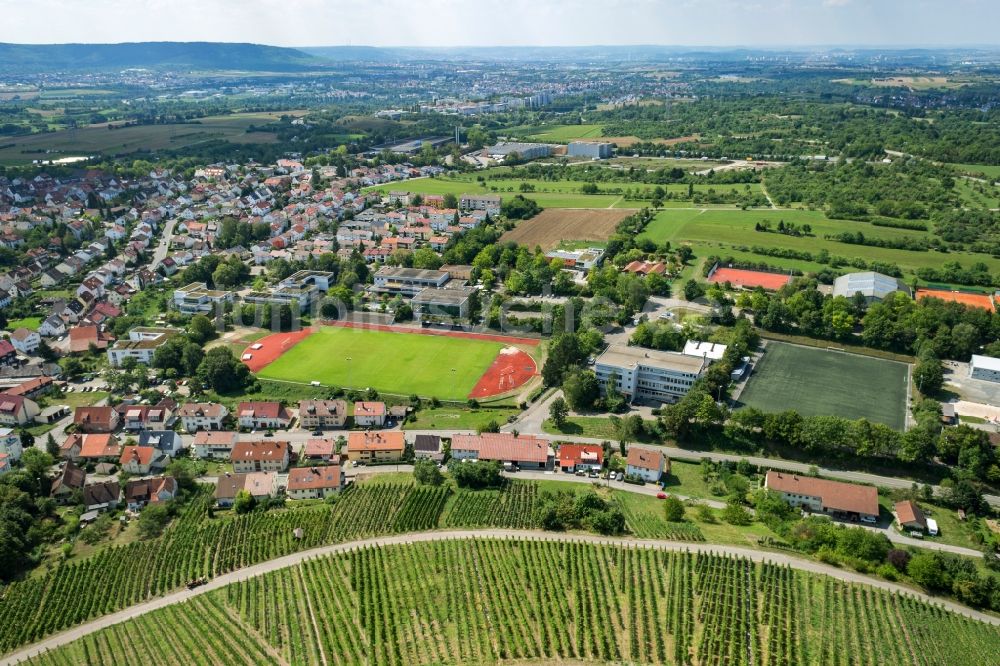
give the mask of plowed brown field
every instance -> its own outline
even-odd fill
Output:
[[[546,209],[533,218],[520,222],[516,228],[505,233],[500,242],[512,241],[532,249],[537,245],[546,251],[555,247],[562,241],[605,241],[612,235],[617,224],[635,211],[628,209]]]

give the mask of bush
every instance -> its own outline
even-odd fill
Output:
[[[886,556],[887,561],[899,572],[905,572],[910,561],[911,557],[910,553],[907,551],[899,549],[890,549]]]
[[[679,522],[683,520],[685,508],[683,502],[675,496],[670,496],[664,501],[665,519],[669,522]]]
[[[893,565],[887,563],[881,565],[877,568],[875,573],[879,576],[888,580],[893,581],[898,580],[899,572]]]

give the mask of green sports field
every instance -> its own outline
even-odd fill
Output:
[[[804,415],[832,415],[855,419],[864,417],[871,421],[884,423],[897,430],[904,428],[908,374],[907,366],[901,363],[846,353],[803,347],[770,341],[740,398],[741,403],[770,413],[793,409]]]
[[[363,389],[370,387],[382,392],[457,400],[465,400],[504,345],[493,341],[440,336],[387,332],[334,327],[325,327],[300,342],[258,373],[263,378],[300,382],[318,381],[325,385]]]

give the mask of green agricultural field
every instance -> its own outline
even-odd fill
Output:
[[[268,572],[101,629],[26,662],[39,665],[139,663],[167,659],[189,664],[382,664],[386,665],[530,663],[739,664],[944,664],[967,666],[995,663],[998,628],[906,596],[773,564],[709,553],[591,544],[477,538],[428,543],[366,547],[309,559],[287,568]]]
[[[776,342],[769,342],[739,400],[742,405],[755,407],[766,412],[779,412],[790,409],[805,415],[832,415],[855,419],[864,417],[871,421],[883,423],[897,430],[904,430],[908,375],[908,366],[897,362],[840,352],[804,347]]]
[[[957,261],[967,266],[980,261],[986,263],[992,271],[1000,270],[1000,259],[981,254],[954,252],[946,254],[933,251],[914,251],[849,244],[827,239],[823,236],[847,232],[861,232],[871,238],[897,239],[906,237],[917,238],[927,237],[931,232],[874,226],[866,222],[828,219],[822,211],[786,209],[759,209],[745,210],[714,208],[677,208],[660,211],[641,236],[660,244],[664,241],[689,243],[709,249],[709,253],[749,259],[774,265],[805,270],[818,270],[821,264],[799,260],[785,260],[775,257],[753,254],[738,248],[757,246],[810,252],[814,255],[825,249],[830,255],[896,264],[908,275],[923,267],[940,267],[946,262]],[[780,221],[797,225],[810,224],[812,235],[798,237],[772,232],[755,231],[755,224],[769,221],[773,230]]]
[[[303,340],[261,371],[260,376],[269,379],[304,383],[318,381],[326,385],[364,389],[369,387],[380,391],[404,395],[415,394],[453,400],[465,400],[479,379],[504,345],[497,342],[432,335],[409,334],[334,327],[325,327]]]
[[[983,174],[995,178],[1000,178],[1000,165],[987,165],[965,164],[959,164],[951,163],[947,165],[955,168],[970,174],[975,175]]]
[[[236,143],[272,143],[277,139],[273,133],[247,131],[252,125],[263,125],[280,117],[279,113],[245,113],[201,118],[196,122],[183,124],[139,125],[110,130],[104,125],[10,138],[2,143],[6,146],[0,150],[0,164],[24,164],[36,159],[57,159],[63,156],[84,156],[98,154],[127,154],[132,152],[182,148],[204,142],[221,139]]]
[[[603,136],[603,125],[597,124],[580,124],[576,125],[547,125],[519,128],[515,130],[517,134],[538,141],[560,143],[567,143],[574,140],[585,139],[596,139]]]

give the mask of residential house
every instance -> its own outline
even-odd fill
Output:
[[[122,415],[121,420],[124,428],[129,431],[137,431],[145,429],[154,430],[162,430],[170,428],[174,421],[172,407],[174,401],[162,401],[156,405],[123,405],[118,408]]]
[[[89,484],[83,487],[83,500],[85,511],[103,511],[112,510],[117,507],[120,500],[120,487],[118,481],[106,481],[99,483]]]
[[[53,377],[43,375],[25,381],[6,390],[2,392],[9,395],[23,396],[32,400],[50,391],[55,385]]]
[[[41,336],[36,332],[23,327],[15,330],[11,333],[10,341],[16,350],[20,353],[26,355],[32,355],[38,348],[41,341]]]
[[[171,476],[159,476],[151,478],[128,481],[124,490],[125,501],[129,510],[134,512],[140,510],[148,504],[155,504],[165,502],[174,498],[177,493],[177,481]]]
[[[354,422],[356,426],[363,427],[380,427],[384,425],[386,416],[386,407],[385,402],[359,401],[354,403]]]
[[[451,454],[455,460],[493,460],[501,462],[506,468],[543,469],[551,469],[553,465],[554,453],[547,440],[530,435],[516,435],[512,433],[483,433],[479,435],[455,434],[452,439]]]
[[[23,396],[0,393],[0,425],[4,426],[25,425],[33,421],[36,416],[40,413],[40,408],[36,402]]]
[[[261,440],[263,441],[240,441],[232,448],[230,459],[233,464],[235,473],[245,473],[259,471],[269,471],[282,472],[287,469],[290,456],[290,444],[286,441]]]
[[[172,430],[146,430],[139,433],[139,445],[153,447],[165,455],[171,457],[175,457],[184,448],[182,438],[180,434]]]
[[[0,428],[0,453],[7,455],[11,459],[16,460],[20,460],[22,453],[22,445],[19,434],[11,428]]]
[[[907,501],[896,502],[894,506],[894,512],[897,522],[902,529],[907,530],[913,530],[923,532],[927,527],[927,519],[918,505],[914,501],[906,500]]]
[[[7,366],[16,365],[18,362],[16,349],[10,341],[5,339],[0,339],[0,365]]]
[[[305,459],[312,460],[318,460],[326,462],[338,461],[339,457],[336,453],[337,442],[331,438],[312,438],[307,440],[303,449],[303,455]]]
[[[55,314],[46,318],[39,327],[38,333],[47,337],[58,337],[66,334],[66,325],[62,318]]]
[[[82,491],[85,485],[86,473],[83,469],[77,466],[72,461],[68,461],[64,466],[59,474],[53,481],[50,492],[50,497],[54,499],[57,503],[66,504],[72,501],[74,494],[78,491]]]
[[[155,447],[145,446],[124,446],[119,461],[122,471],[132,475],[144,476],[150,474],[155,469],[161,469],[165,468],[170,459]]]
[[[345,400],[301,400],[299,404],[299,427],[310,430],[315,429],[340,428],[344,426],[347,416],[347,406]]]
[[[573,473],[580,471],[600,471],[603,464],[603,447],[598,444],[561,444],[558,453],[560,469],[564,472]]]
[[[227,459],[231,457],[232,450],[238,440],[238,433],[231,431],[207,431],[203,430],[196,433],[193,443],[194,455],[198,458]]]
[[[767,471],[765,479],[765,487],[780,494],[781,498],[794,507],[801,507],[812,512],[819,512],[850,519],[860,519],[866,522],[876,522],[879,514],[878,494],[875,487],[833,481],[775,471]]]
[[[12,468],[11,467],[11,458],[8,454],[4,453],[0,453],[0,476],[10,472]]]
[[[419,434],[415,436],[413,446],[415,459],[427,458],[439,462],[443,459],[443,452],[441,446],[441,440],[438,435],[428,434]]]
[[[214,496],[218,507],[227,508],[233,506],[236,496],[240,491],[245,490],[254,498],[259,500],[275,495],[277,487],[277,476],[275,472],[254,472],[250,473],[228,473],[218,478]]]
[[[76,408],[74,415],[74,422],[79,432],[88,433],[109,433],[117,430],[120,420],[119,415],[115,408],[108,406],[82,406]]]
[[[117,438],[112,434],[105,434],[91,434],[83,435],[78,458],[88,462],[106,461],[107,462],[118,462],[121,455],[121,446]]]
[[[328,465],[330,466],[294,468],[289,471],[286,490],[290,499],[311,499],[324,498],[331,494],[339,491],[343,486],[343,475],[340,465]]]
[[[223,404],[208,402],[202,403],[186,403],[176,411],[186,432],[193,433],[203,430],[222,430],[223,422],[230,412]]]
[[[360,462],[364,463],[398,461],[402,456],[405,446],[404,433],[400,431],[356,431],[348,433],[347,456],[352,462]]]
[[[669,461],[665,455],[659,451],[638,447],[630,447],[627,454],[626,465],[626,475],[641,478],[644,482],[657,483],[664,473],[670,472]]]
[[[290,423],[291,418],[284,406],[280,402],[270,401],[256,401],[252,402],[240,402],[237,408],[239,427],[255,429],[266,429],[287,428]]]
[[[87,325],[83,326],[76,326],[69,329],[69,349],[70,353],[83,353],[88,351],[92,347],[97,350],[106,349],[109,343],[109,337],[102,333],[96,325]]]

